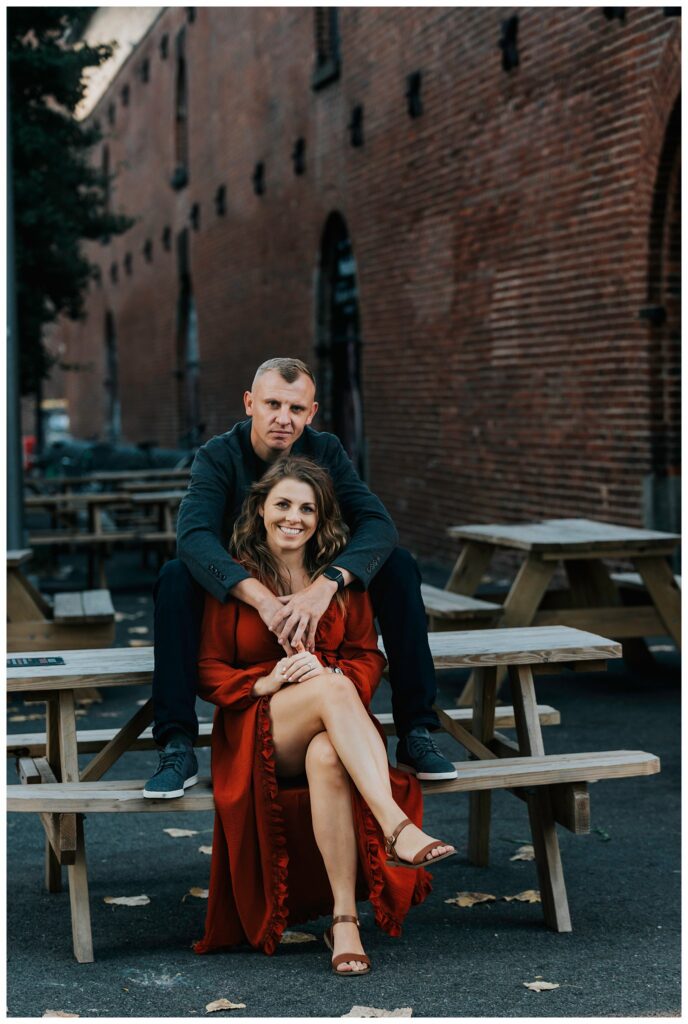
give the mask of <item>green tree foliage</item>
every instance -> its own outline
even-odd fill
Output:
[[[83,70],[102,64],[112,53],[111,45],[88,46],[78,37],[94,8],[7,8],[10,119],[14,196],[16,292],[22,394],[35,392],[42,378],[49,376],[52,360],[42,344],[43,327],[64,314],[76,320],[82,315],[84,294],[95,269],[82,251],[82,243],[124,232],[134,221],[111,213],[107,207],[108,180],[89,160],[90,149],[102,138],[98,127],[82,125],[72,116],[84,92]]]

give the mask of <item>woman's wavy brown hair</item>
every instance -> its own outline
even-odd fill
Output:
[[[230,544],[230,551],[251,574],[276,594],[290,593],[289,582],[268,546],[265,527],[260,511],[273,488],[279,481],[289,478],[308,484],[314,492],[317,515],[317,524],[315,532],[308,542],[304,554],[304,567],[312,582],[330,565],[348,543],[349,531],[341,515],[332,480],[327,471],[311,460],[302,456],[284,456],[274,463],[261,479],[252,485],[235,524]],[[343,609],[343,594],[337,593],[338,602]]]

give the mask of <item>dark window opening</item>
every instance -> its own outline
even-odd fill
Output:
[[[417,118],[423,113],[423,109],[421,95],[422,75],[420,71],[416,71],[407,76],[407,86],[406,93],[408,114],[412,118]]]
[[[350,139],[350,144],[354,147],[358,148],[363,146],[364,142],[363,126],[364,112],[363,105],[355,105],[352,111],[351,120],[349,125]]]
[[[322,237],[318,287],[317,332],[316,347],[320,428],[338,435],[360,476],[367,476],[361,383],[361,337],[356,265],[346,223],[339,213],[333,212],[328,219]]]
[[[265,166],[263,162],[258,162],[255,166],[252,178],[254,193],[259,196],[264,194],[266,190],[265,175]]]
[[[304,138],[298,138],[295,143],[292,153],[292,157],[294,172],[297,176],[303,175],[305,172],[305,152],[306,144]]]
[[[159,47],[160,56],[162,60],[166,60],[168,58],[169,50],[169,36],[166,34],[161,37]]]
[[[166,226],[163,231],[161,238],[163,247],[165,251],[171,251],[172,243],[172,234],[170,226]]]
[[[189,246],[188,231],[183,229],[177,240],[178,273],[179,289],[177,339],[177,360],[179,444],[184,447],[193,447],[201,442],[206,425],[200,421],[200,359],[197,317],[189,264]]]
[[[126,84],[122,86],[121,93],[121,101],[123,107],[128,107],[130,99],[130,85]]]
[[[121,436],[121,409],[119,397],[118,374],[118,355],[114,316],[111,311],[107,311],[105,317],[105,375],[103,383],[105,391],[105,421],[107,438],[111,444],[118,444]]]
[[[216,213],[219,216],[224,216],[226,213],[226,186],[222,185],[218,187],[214,199]]]
[[[647,307],[640,312],[648,321],[649,367],[652,461],[651,474],[645,482],[644,522],[649,528],[680,533],[681,527],[681,101],[678,97],[667,125],[655,182],[648,241]],[[673,560],[675,571],[681,571],[677,554]]]
[[[123,263],[125,272],[127,276],[131,276],[133,272],[133,255],[128,251],[125,255]]]
[[[143,252],[144,258],[146,262],[151,263],[153,259],[153,243],[150,238],[145,241],[143,248]]]
[[[312,78],[312,88],[316,90],[338,79],[340,74],[340,54],[339,15],[338,8],[334,7],[327,8],[317,7],[314,10],[315,52],[315,65]]]
[[[186,186],[189,180],[188,139],[188,105],[187,82],[187,65],[185,57],[185,35],[183,29],[178,35],[176,40],[177,50],[176,61],[175,94],[175,166],[171,180],[172,187],[177,190]]]
[[[150,62],[149,58],[145,58],[142,62],[139,69],[139,75],[141,82],[145,84],[150,81]]]
[[[109,147],[104,144],[101,159],[101,172],[104,197],[104,209],[106,214],[110,214],[111,210],[111,185],[110,162]],[[102,245],[107,245],[110,241],[110,235],[103,235],[101,242]]]

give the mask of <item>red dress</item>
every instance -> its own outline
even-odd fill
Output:
[[[285,927],[332,913],[332,896],[324,865],[313,834],[308,787],[304,777],[293,781],[276,777],[268,697],[255,698],[250,694],[256,679],[269,673],[284,653],[253,607],[231,599],[225,605],[208,595],[206,599],[199,664],[200,695],[217,705],[211,743],[213,789],[216,810],[209,895],[204,938],[193,947],[200,954],[246,942],[270,955],[275,951]],[[352,785],[352,800],[359,857],[356,899],[370,899],[379,928],[396,937],[411,905],[422,901],[431,889],[429,872],[386,867],[382,832],[362,798]],[[385,664],[378,647],[368,595],[348,590],[346,615],[333,600],[318,624],[315,653],[324,665],[338,666],[353,683],[367,709]],[[390,767],[393,797],[415,824],[422,825],[422,795],[417,779]]]

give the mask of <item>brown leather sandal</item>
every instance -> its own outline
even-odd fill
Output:
[[[407,825],[413,824],[412,820],[406,817],[396,828],[391,837],[385,837],[384,849],[388,856],[386,863],[391,866],[415,869],[433,864],[453,856],[457,854],[455,850],[430,859],[426,859],[428,853],[437,848],[450,844],[437,840],[433,841],[422,848],[414,857],[412,861],[408,861],[399,857],[396,850],[396,843],[400,834]]]
[[[344,953],[333,957],[331,961],[332,972],[341,977],[354,977],[370,973],[371,967],[371,960],[366,954],[352,953]],[[334,952],[334,944],[333,929],[336,924],[340,922],[346,922],[355,923],[360,929],[360,922],[356,917],[348,915],[339,915],[332,918],[332,924],[325,932],[323,936],[326,945],[330,951]],[[344,972],[337,971],[337,968],[340,964],[352,961],[362,962],[368,965],[362,970],[351,970]]]

